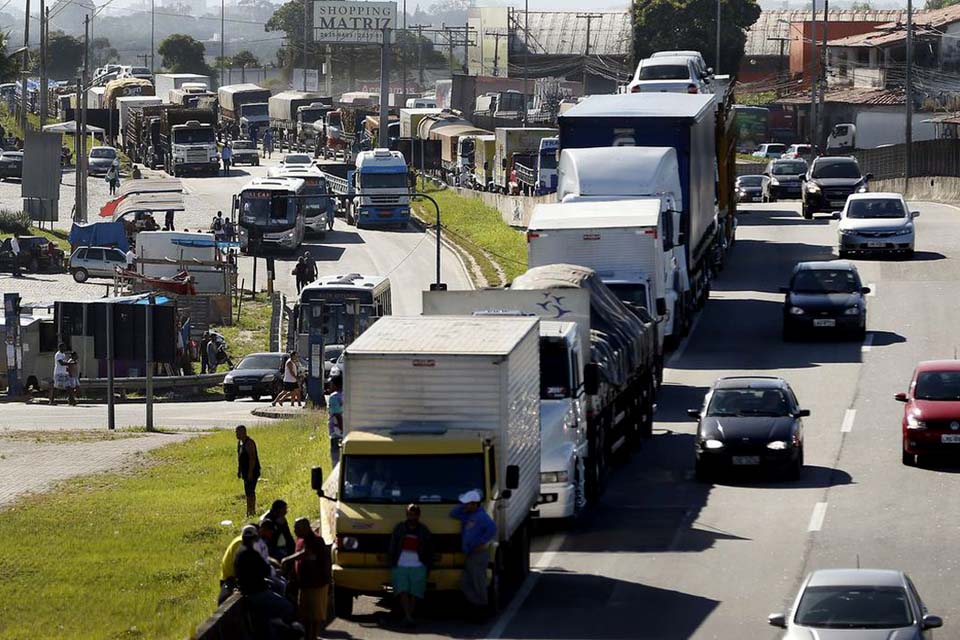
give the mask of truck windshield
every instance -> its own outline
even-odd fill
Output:
[[[251,225],[267,229],[276,228],[288,228],[294,224],[297,210],[292,201],[287,199],[285,194],[270,194],[264,197],[261,193],[256,192],[252,194],[246,192],[241,194],[241,224]]]
[[[175,130],[173,136],[173,142],[176,144],[192,144],[213,143],[215,140],[215,135],[212,128],[205,128],[203,129],[179,130]]]
[[[562,340],[556,339],[541,339],[540,346],[540,369],[541,399],[561,399],[571,397],[570,359],[566,343]]]
[[[540,158],[540,169],[556,169],[558,165],[557,157],[554,149],[541,153]]]
[[[459,495],[467,491],[477,489],[484,495],[484,460],[482,454],[453,454],[449,455],[348,455],[344,457],[342,498],[350,502],[407,504],[412,502],[421,503],[457,503]]]
[[[312,124],[316,121],[322,119],[325,112],[323,109],[313,109],[299,112],[301,122],[305,124]]]
[[[325,214],[327,210],[328,204],[332,205],[332,200],[325,195],[328,193],[325,181],[319,179],[315,185],[309,185],[305,188],[303,193],[306,197],[302,202],[303,213],[306,218],[311,219]]]
[[[243,105],[241,108],[241,115],[244,117],[268,116],[268,105],[263,103],[255,103],[253,104]]]
[[[647,296],[647,286],[643,283],[605,283],[610,290],[623,302],[633,304],[637,306],[642,307],[650,311]]]
[[[360,173],[360,184],[361,188],[372,189],[398,189],[406,191],[407,187],[407,173]]]

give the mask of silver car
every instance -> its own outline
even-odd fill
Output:
[[[69,270],[76,282],[83,283],[90,277],[100,277],[113,278],[117,267],[126,268],[126,253],[114,247],[82,247],[75,250],[69,260]]]
[[[892,570],[858,569],[829,569],[812,572],[805,580],[794,603],[791,618],[782,613],[771,614],[768,618],[769,625],[786,629],[782,640],[928,640],[934,637],[931,630],[941,627],[943,622],[940,617],[929,614],[913,583],[904,572]]]
[[[838,232],[839,236],[838,244],[839,254],[841,258],[855,252],[859,253],[878,252],[903,254],[906,258],[912,257],[915,246],[915,226],[914,219],[919,216],[919,212],[910,212],[902,196],[897,193],[862,193],[849,196],[843,209],[839,214]]]
[[[118,158],[117,150],[113,147],[105,146],[98,146],[91,149],[88,159],[88,173],[93,176],[101,176],[106,174],[110,168]]]

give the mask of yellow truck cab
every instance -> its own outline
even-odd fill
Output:
[[[321,496],[321,512],[325,531],[335,536],[333,576],[336,615],[350,617],[355,596],[380,596],[390,591],[391,571],[388,553],[392,528],[404,521],[406,505],[416,502],[421,508],[421,520],[432,532],[434,562],[427,578],[428,592],[459,590],[463,564],[460,522],[449,515],[463,492],[479,490],[483,507],[498,526],[497,538],[490,544],[489,589],[491,608],[499,604],[502,581],[522,581],[529,568],[529,514],[539,495],[539,375],[538,322],[535,318],[387,317],[382,318],[346,349],[344,372],[345,432],[339,463],[325,483],[319,468],[313,471],[312,485]]]

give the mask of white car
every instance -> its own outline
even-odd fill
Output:
[[[314,165],[314,160],[312,156],[308,154],[301,154],[286,154],[280,163],[280,167],[308,167]]]
[[[812,158],[813,154],[813,147],[809,144],[791,144],[782,155],[781,158],[786,159],[805,159]]]
[[[702,79],[707,80],[713,73],[713,69],[708,67],[701,53],[697,51],[687,50],[679,50],[677,51],[661,51],[651,54],[650,58],[654,59],[668,57],[681,57],[690,58],[694,63]]]
[[[707,84],[701,77],[693,60],[689,57],[671,56],[658,57],[641,60],[628,87],[629,93],[656,92],[697,93],[710,93]]]
[[[781,143],[763,143],[757,150],[752,153],[753,157],[768,159],[779,159],[786,152],[786,145]]]
[[[82,247],[75,250],[69,259],[69,270],[76,282],[83,283],[90,277],[99,277],[110,278],[114,277],[117,268],[126,268],[126,254],[118,248],[112,247]]]
[[[248,164],[252,166],[259,166],[260,162],[260,158],[257,145],[249,139],[239,139],[233,141],[231,145],[233,153],[231,162],[235,166],[239,164]]]
[[[852,253],[899,253],[908,258],[913,256],[915,245],[915,226],[914,219],[919,216],[919,212],[910,212],[901,193],[857,193],[849,196],[843,209],[839,214],[838,232],[839,236],[839,255],[842,259]]]

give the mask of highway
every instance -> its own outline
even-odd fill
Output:
[[[899,462],[901,406],[892,395],[905,389],[916,361],[957,355],[955,290],[960,279],[960,209],[917,202],[910,208],[919,211],[916,259],[909,261],[861,259],[854,261],[873,292],[868,298],[868,334],[864,343],[834,342],[783,343],[779,332],[784,286],[796,261],[836,258],[836,222],[821,216],[809,223],[800,217],[798,203],[742,205],[736,245],[689,340],[668,360],[653,439],[613,474],[602,502],[571,527],[543,527],[531,563],[536,568],[507,611],[487,625],[464,625],[450,608],[438,603],[423,612],[417,632],[421,637],[547,638],[777,638],[779,632],[765,623],[768,613],[787,610],[804,575],[815,568],[858,566],[903,569],[911,576],[932,613],[945,617],[944,637],[960,636],[960,604],[952,595],[960,579],[960,565],[945,544],[960,528],[960,505],[949,497],[960,488],[960,466],[909,468]],[[708,386],[720,375],[785,376],[812,417],[804,419],[806,466],[799,482],[734,475],[704,485],[692,481],[694,426],[685,409],[699,407]],[[373,600],[365,599],[351,621],[335,620],[326,638],[389,638],[410,635],[392,626]]]

